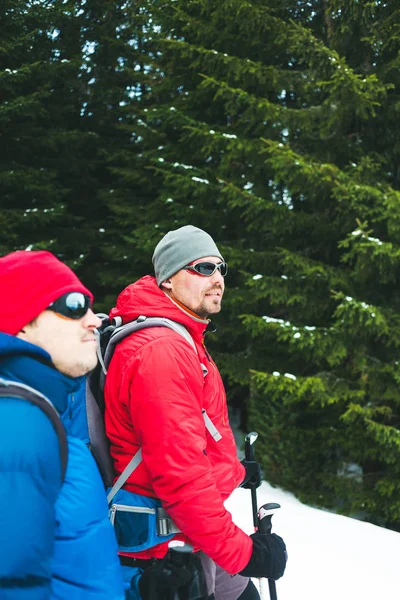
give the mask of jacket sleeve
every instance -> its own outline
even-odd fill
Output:
[[[143,460],[150,473],[154,490],[173,520],[197,548],[201,549],[221,567],[231,574],[237,573],[246,566],[250,559],[252,548],[252,540],[233,523],[231,515],[224,506],[222,497],[216,486],[207,452],[206,432],[202,412],[204,380],[198,358],[185,341],[173,336],[147,343],[131,360],[126,373],[130,380],[130,409],[142,448]]]
[[[23,400],[5,398],[0,400],[0,585],[2,600],[46,600],[51,598],[51,564],[53,553],[55,522],[55,504],[61,482],[61,466],[58,438],[48,417],[37,407]]]

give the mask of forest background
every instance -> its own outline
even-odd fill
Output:
[[[217,0],[2,0],[0,14],[0,254],[23,248],[50,250],[74,268],[96,295],[96,310],[109,310],[122,288],[151,270],[152,248],[167,231],[189,223],[205,229],[213,236],[230,266],[222,314],[215,319],[219,331],[207,340],[227,385],[229,403],[241,407],[246,428],[259,431],[258,454],[267,480],[297,494],[303,501],[333,509],[400,531],[400,126],[400,9],[395,1],[374,0]]]

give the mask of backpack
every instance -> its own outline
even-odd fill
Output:
[[[97,316],[101,318],[103,324],[96,330],[98,337],[98,342],[97,346],[99,362],[97,366],[87,378],[86,403],[90,442],[91,451],[97,463],[101,475],[106,488],[111,487],[115,476],[113,464],[109,451],[109,444],[105,433],[104,418],[105,403],[104,398],[104,389],[107,371],[117,344],[125,338],[137,331],[150,327],[166,327],[180,334],[193,348],[197,354],[196,344],[191,335],[183,325],[167,318],[140,316],[135,320],[123,325],[120,316],[110,320],[107,315],[98,312]],[[141,461],[141,450],[140,448],[116,482],[108,496],[109,503]],[[203,417],[207,428],[217,442],[221,437],[209,418],[205,410],[203,410]],[[204,377],[208,374],[207,368],[204,364],[200,363]]]
[[[150,327],[167,327],[182,336],[192,347],[197,355],[197,349],[194,341],[188,330],[181,324],[167,318],[140,316],[135,320],[123,325],[120,316],[110,320],[106,314],[98,313],[103,324],[96,330],[97,338],[98,365],[87,378],[86,389],[86,405],[91,451],[96,461],[106,489],[110,520],[114,527],[120,552],[138,552],[170,539],[180,531],[162,507],[158,499],[132,493],[121,488],[142,460],[141,447],[134,455],[124,470],[112,485],[116,475],[110,453],[109,443],[105,432],[104,415],[105,406],[104,391],[107,372],[117,344],[134,332]],[[204,425],[217,443],[222,437],[203,408]],[[200,362],[204,378],[208,372],[207,367]]]
[[[64,426],[56,409],[50,400],[45,396],[33,388],[19,382],[11,381],[0,378],[0,397],[15,398],[25,400],[40,408],[50,420],[59,440],[61,465],[61,484],[64,480],[68,459],[68,449],[66,433]]]

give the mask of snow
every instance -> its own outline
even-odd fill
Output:
[[[369,237],[367,237],[368,241],[370,241],[379,245],[382,245],[383,243],[379,238]]]
[[[289,557],[285,574],[276,584],[278,600],[398,600],[400,596],[400,571],[399,567],[400,547],[400,534],[371,524],[304,505],[291,494],[264,482],[257,492],[258,507],[267,502],[277,502],[282,506],[273,517],[273,531],[282,536],[286,543]],[[250,490],[238,488],[226,502],[227,509],[232,513],[235,523],[249,534],[253,531]],[[268,583],[264,581],[264,599],[269,600]]]
[[[192,177],[191,179],[194,181],[202,183],[209,184],[209,181],[206,179],[201,178],[197,177]]]
[[[187,170],[190,169],[188,170],[195,168],[191,165],[188,165],[181,163],[176,162],[172,165],[175,167],[180,167]]]
[[[290,373],[284,373],[284,377],[294,380],[298,379],[297,378],[296,376]],[[297,333],[296,335],[293,337],[296,337]]]
[[[281,319],[276,318],[272,317],[270,317],[266,315],[267,316],[263,316],[262,319],[269,323],[276,323],[285,324],[285,322]]]
[[[364,235],[364,233],[359,229],[357,229],[353,231],[351,235],[355,236],[359,236],[363,237],[369,241],[374,243],[378,245],[382,245],[383,243],[379,238],[369,237]]]

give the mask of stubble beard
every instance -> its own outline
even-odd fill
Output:
[[[96,366],[98,361],[96,353],[94,356],[88,356],[84,359],[79,359],[72,364],[68,365],[63,364],[59,366],[55,365],[58,370],[65,375],[71,378],[76,378],[84,376],[90,373]]]
[[[220,296],[218,299],[206,298],[205,299],[196,312],[202,318],[206,318],[211,315],[216,314],[220,312],[222,307],[221,305],[222,299]]]

